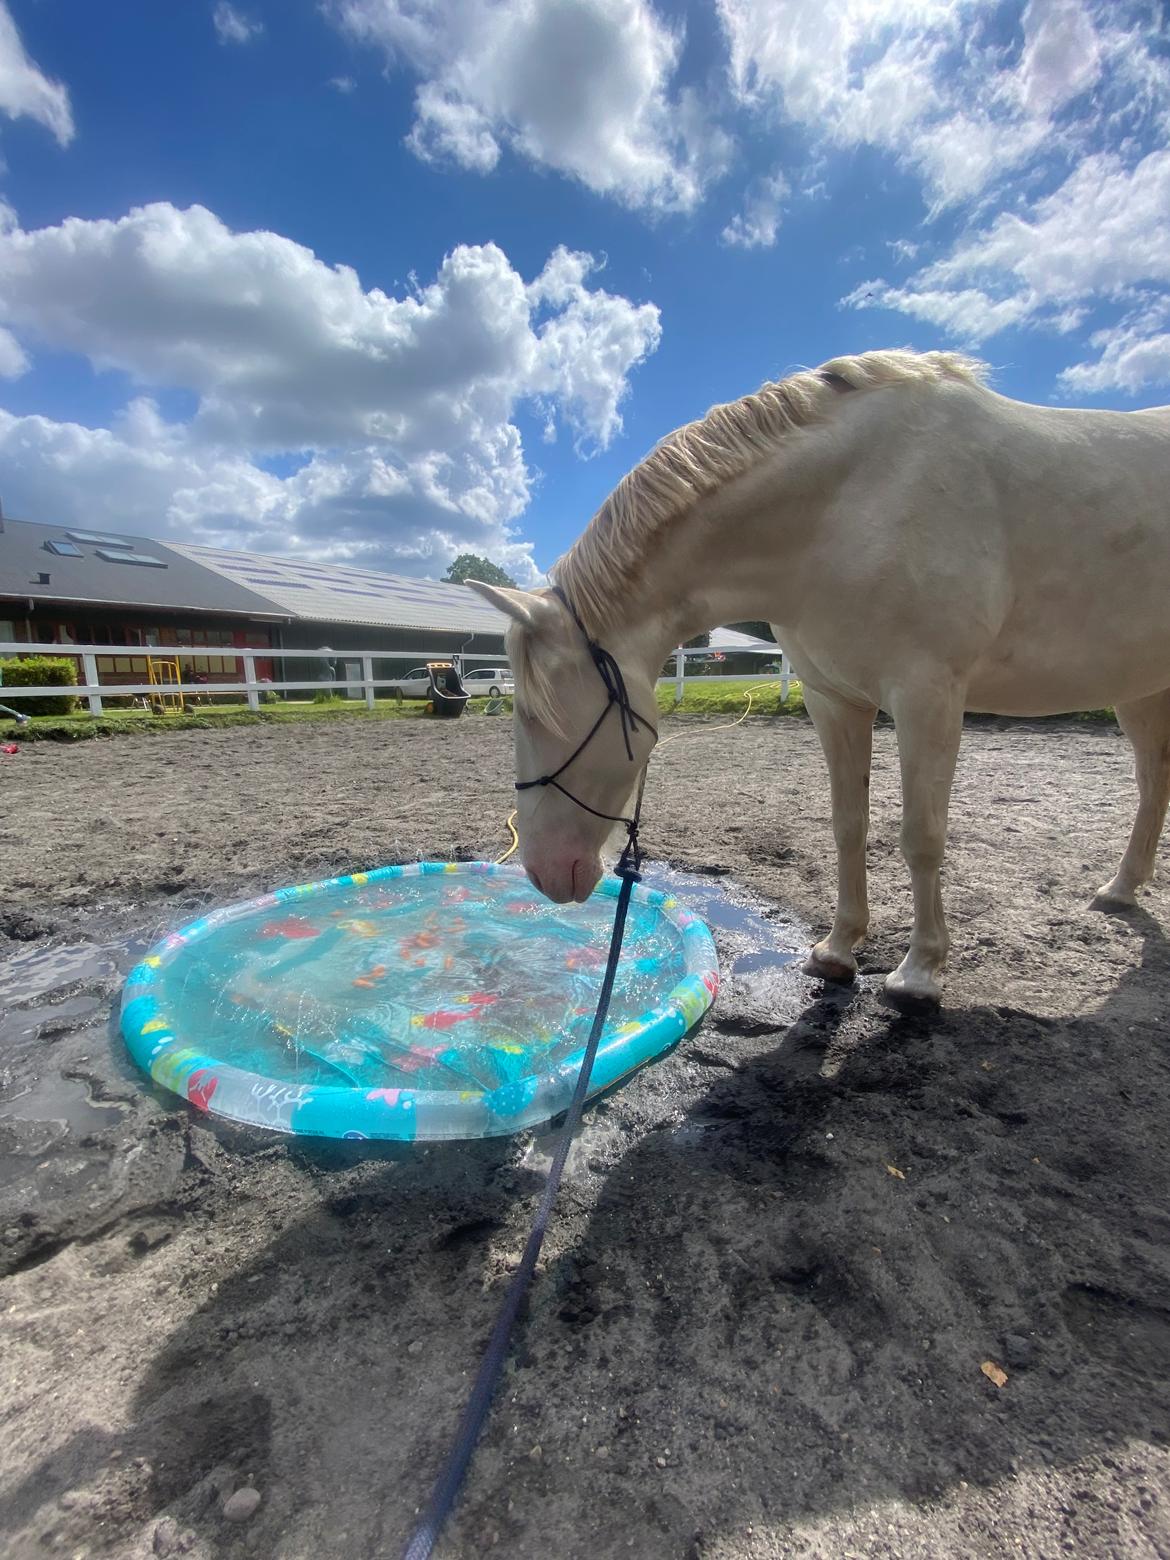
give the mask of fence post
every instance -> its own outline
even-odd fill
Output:
[[[676,650],[675,657],[675,705],[680,704],[684,698],[685,688],[685,652],[683,647],[679,646]]]
[[[250,710],[258,711],[260,707],[259,694],[256,685],[256,677],[255,658],[253,654],[244,653],[242,657],[247,687],[246,691],[247,703]]]
[[[367,655],[362,657],[362,674],[366,705],[369,710],[373,711],[375,707],[375,692],[374,687],[373,660],[372,656]]]
[[[787,702],[790,688],[790,671],[788,659],[785,652],[781,650],[780,662],[781,678],[782,704]]]
[[[82,656],[90,715],[99,716],[103,713],[103,704],[100,694],[96,690],[99,685],[99,680],[96,655],[87,653]]]

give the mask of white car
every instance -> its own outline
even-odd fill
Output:
[[[462,680],[465,688],[470,695],[479,696],[486,694],[492,697],[514,694],[514,683],[511,668],[503,667],[476,668],[464,674]]]
[[[393,698],[400,694],[404,698],[420,699],[429,697],[430,689],[430,675],[426,666],[421,666],[412,669],[402,677],[395,680],[394,684],[384,690],[386,696]]]

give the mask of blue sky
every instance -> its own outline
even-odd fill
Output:
[[[0,0],[0,496],[9,514],[266,551],[292,550],[436,577],[458,551],[485,552],[529,582],[556,559],[624,471],[670,428],[797,366],[879,346],[966,347],[994,364],[996,388],[1024,399],[1126,408],[1170,401],[1170,53],[1163,7],[1144,0],[478,0],[118,0]]]

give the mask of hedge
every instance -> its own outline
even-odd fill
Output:
[[[77,669],[73,659],[38,655],[12,657],[0,660],[0,703],[4,702],[2,688],[70,686],[76,685]],[[71,714],[78,708],[79,696],[71,694],[52,697],[13,700],[11,706],[30,716]]]

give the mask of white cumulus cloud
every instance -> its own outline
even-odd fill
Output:
[[[849,306],[892,308],[973,344],[1010,327],[1041,328],[1074,337],[1090,319],[1097,325],[1088,343],[1100,356],[1073,366],[1060,379],[1066,390],[1137,390],[1141,383],[1164,383],[1162,331],[1151,322],[1170,285],[1170,71],[1153,8],[1128,0],[1030,0],[1022,12],[1020,38],[992,49],[967,40],[947,79],[966,86],[964,101],[948,116],[926,116],[896,153],[923,174],[939,205],[966,205],[968,223],[946,253],[896,286],[882,277],[860,285],[843,302]],[[980,58],[988,69],[973,79],[970,63]],[[973,16],[974,0],[950,8]],[[1004,184],[1004,173],[1026,175]]]
[[[239,10],[227,0],[218,0],[213,12],[213,24],[220,44],[246,44],[263,33],[263,24],[258,20]]]
[[[1133,311],[1112,327],[1095,332],[1089,337],[1089,346],[1100,354],[1096,360],[1072,365],[1060,375],[1061,388],[1070,394],[1118,391],[1134,395],[1145,387],[1170,385],[1170,298],[1162,296]]]
[[[60,144],[65,145],[74,137],[74,127],[69,96],[64,86],[46,76],[27,54],[7,4],[0,0],[0,110],[10,118],[30,117],[52,132]]]
[[[1116,377],[1119,357],[1111,356],[1115,376],[1111,380],[1101,366],[1101,384],[1136,389],[1136,364],[1156,361],[1156,354],[1140,354],[1134,332],[1150,314],[1133,315],[1130,304],[1149,290],[1170,287],[1170,150],[1157,150],[1128,167],[1116,153],[1086,155],[1062,184],[1023,212],[1002,212],[987,225],[966,235],[947,256],[924,268],[899,287],[878,279],[856,289],[844,302],[857,307],[880,305],[948,329],[967,342],[977,342],[1009,326],[1032,325],[1065,332],[1078,328],[1092,308],[1113,302],[1124,311],[1115,353],[1126,352],[1126,377]],[[1064,382],[1089,389],[1093,374],[1083,366]],[[1098,348],[1112,339],[1109,331],[1093,336]]]
[[[1121,39],[1104,25],[1111,12],[1100,0],[1096,12],[1089,0],[1030,0],[1022,11],[1019,42],[1006,45],[991,24],[1002,8],[999,0],[784,0],[716,0],[727,45],[731,88],[743,106],[802,126],[814,143],[841,149],[869,145],[890,153],[901,165],[919,176],[933,210],[964,202],[1051,147],[1053,136],[1074,133],[1054,116],[1096,85],[1105,53]]]
[[[483,174],[495,167],[503,147],[635,208],[690,209],[700,200],[705,182],[724,166],[728,139],[708,123],[695,92],[675,85],[683,37],[645,0],[358,0],[331,0],[330,11],[349,36],[382,49],[391,65],[407,68],[419,79],[410,147],[425,159],[446,159]]]
[[[629,373],[658,344],[658,310],[591,286],[593,257],[557,249],[538,278],[527,284],[496,245],[460,246],[445,258],[432,281],[399,298],[364,287],[352,268],[326,265],[307,249],[276,233],[234,233],[209,211],[158,203],[111,222],[76,219],[36,231],[0,228],[0,369],[16,373],[39,344],[82,354],[101,370],[119,370],[141,386],[193,392],[197,408],[188,422],[167,423],[147,396],[138,395],[111,429],[92,429],[35,418],[6,418],[1,444],[7,495],[20,493],[24,507],[72,519],[102,501],[178,535],[197,522],[240,545],[292,545],[292,537],[403,567],[434,569],[460,549],[529,556],[513,530],[528,501],[531,480],[514,414],[525,401],[564,422],[577,439],[604,447],[617,435]]]
[[[1023,18],[1025,42],[1013,84],[1023,108],[1038,119],[1049,115],[1095,85],[1102,68],[1103,41],[1082,0],[1030,0]]]
[[[775,242],[784,200],[791,190],[783,174],[777,173],[769,177],[757,180],[746,192],[742,211],[736,214],[722,231],[721,237],[724,244],[746,248],[769,247]]]

